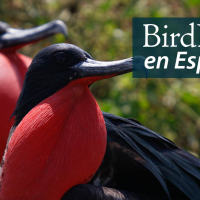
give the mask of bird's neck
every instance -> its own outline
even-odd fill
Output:
[[[31,110],[23,119],[17,127],[9,143],[9,147],[5,155],[4,165],[2,169],[3,178],[1,180],[1,184],[0,199],[39,199],[46,199],[53,200],[60,199],[65,192],[74,185],[84,183],[90,180],[100,165],[104,155],[106,146],[106,129],[104,120],[100,109],[86,84],[82,84],[80,78],[80,81],[73,82],[53,95],[46,99]]]

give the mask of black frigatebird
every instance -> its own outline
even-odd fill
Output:
[[[48,37],[57,33],[63,33],[66,37],[67,31],[67,27],[63,22],[59,20],[55,20],[44,25],[38,27],[27,29],[16,29],[12,28],[6,23],[0,21],[0,159],[1,161],[6,145],[6,143],[9,132],[14,122],[15,121],[9,119],[15,108],[17,100],[21,91],[23,84],[25,75],[28,67],[31,63],[32,59],[16,51],[28,44],[36,42],[44,38]]]
[[[76,46],[68,44],[57,44],[47,47],[39,52],[33,60],[26,74],[24,84],[13,115],[15,118],[15,124],[11,130],[9,139],[0,170],[0,199],[18,200],[35,199],[40,200],[45,199],[52,200],[61,199],[64,194],[73,186],[86,183],[91,180],[98,169],[103,159],[105,153],[107,141],[107,132],[103,115],[99,107],[89,89],[89,85],[96,81],[129,72],[133,70],[146,70],[144,66],[144,58],[139,56],[118,61],[108,62],[102,62],[93,60],[89,54]]]

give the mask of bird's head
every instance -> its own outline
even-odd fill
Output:
[[[42,101],[70,83],[85,84],[87,87],[95,81],[111,77],[130,72],[136,70],[143,70],[147,74],[146,68],[144,66],[144,57],[140,56],[135,56],[135,57],[117,61],[105,62],[93,60],[91,56],[86,52],[80,48],[71,44],[63,43],[49,46],[40,51],[35,57],[32,62],[27,72],[24,83],[23,88],[17,103],[17,106],[12,116],[16,116],[16,120],[15,125],[18,125],[24,116],[35,106]]]
[[[10,27],[10,25],[4,22],[0,21],[0,51],[8,51],[20,49],[22,47],[28,44],[38,41],[42,39],[58,33],[59,33],[63,34],[66,38],[67,34],[67,28],[65,24],[61,21],[59,20],[55,20],[48,23],[34,28],[26,29],[15,29]]]

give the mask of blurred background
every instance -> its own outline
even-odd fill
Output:
[[[58,19],[62,20],[67,24],[69,32],[67,41],[61,34],[41,41],[36,44],[25,47],[20,52],[33,58],[38,51],[47,46],[54,43],[65,42],[75,44],[92,55],[95,60],[108,61],[127,58],[132,56],[132,17],[199,17],[200,9],[200,2],[197,0],[161,0],[141,0],[137,1],[133,0],[92,0],[85,1],[75,0],[71,1],[67,0],[35,0],[31,1],[19,0],[0,0],[0,20],[8,23],[15,28],[29,28],[44,24],[52,20]],[[191,152],[196,155],[200,155],[200,79],[132,79],[132,73],[99,82],[92,85],[91,90],[102,110],[108,112],[127,118],[134,118],[140,121],[142,124],[168,138],[181,147]]]

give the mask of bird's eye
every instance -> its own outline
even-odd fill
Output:
[[[64,64],[66,62],[67,58],[67,57],[66,53],[62,52],[60,52],[55,55],[56,62],[60,64]]]

